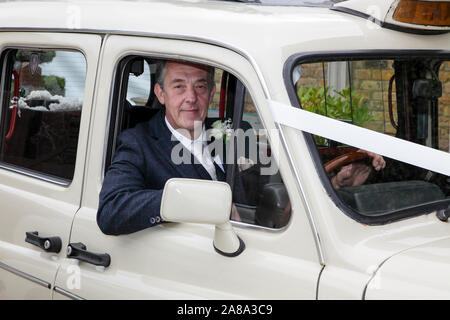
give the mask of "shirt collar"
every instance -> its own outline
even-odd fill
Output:
[[[202,141],[204,147],[207,143],[205,125],[206,124],[203,124],[202,133],[197,139],[193,140],[186,137],[178,132],[171,126],[166,117],[165,116],[165,121],[168,128],[174,137],[183,144],[183,146],[191,152],[193,151],[193,145],[198,141]],[[217,154],[212,161],[216,162],[219,166],[224,173],[225,171],[222,162],[219,156]],[[208,157],[212,157],[211,156],[208,152],[207,155]]]
[[[205,142],[206,141],[205,137],[206,133],[205,130],[205,126],[203,123],[202,132],[201,134],[197,139],[193,140],[189,138],[188,138],[181,134],[173,128],[170,124],[167,119],[167,117],[165,117],[165,121],[168,128],[174,137],[182,143],[183,145],[189,149],[192,144],[199,141]]]

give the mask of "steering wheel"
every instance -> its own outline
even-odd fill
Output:
[[[325,171],[329,174],[338,169],[339,169],[344,166],[353,162],[363,160],[370,158],[368,154],[363,152],[357,151],[353,152],[352,152],[344,154],[331,160],[324,164]]]

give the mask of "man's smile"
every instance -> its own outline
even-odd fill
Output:
[[[184,109],[180,110],[180,113],[195,114],[199,112],[199,109],[197,108],[195,109]]]

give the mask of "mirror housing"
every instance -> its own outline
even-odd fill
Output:
[[[160,215],[166,221],[175,222],[190,223],[211,224],[215,225],[215,232],[213,245],[216,251],[221,254],[226,256],[233,257],[239,255],[245,248],[243,241],[237,236],[232,227],[229,220],[232,204],[232,194],[230,186],[225,182],[196,179],[176,178],[172,178],[167,181],[164,188],[161,203]]]

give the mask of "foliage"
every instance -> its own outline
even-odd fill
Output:
[[[340,91],[335,90],[331,87],[321,87],[309,86],[303,87],[303,86],[298,89],[297,94],[303,109],[309,111],[335,119],[340,120],[348,121],[355,125],[362,126],[374,118],[371,114],[367,104],[367,98],[360,94],[359,94],[354,90],[350,92],[350,88],[346,88]],[[325,144],[326,139],[319,137],[315,137],[317,143],[322,145]],[[329,93],[331,92],[335,93],[332,95]]]
[[[59,95],[64,96],[65,90],[65,79],[57,76],[42,76],[42,87],[53,95]]]
[[[42,76],[42,84],[41,88],[42,90],[46,90],[52,95],[57,95],[64,96],[65,94],[65,79],[57,76]],[[20,87],[19,96],[20,97],[26,97],[27,93],[25,89],[21,88]],[[12,82],[11,88],[11,92],[10,93],[12,98],[14,95],[14,86]]]
[[[56,55],[56,51],[45,51],[39,52],[38,50],[39,56],[39,61],[40,65],[42,63],[51,62]],[[16,61],[25,62],[29,62],[31,54],[35,52],[28,50],[18,50],[16,56]]]

